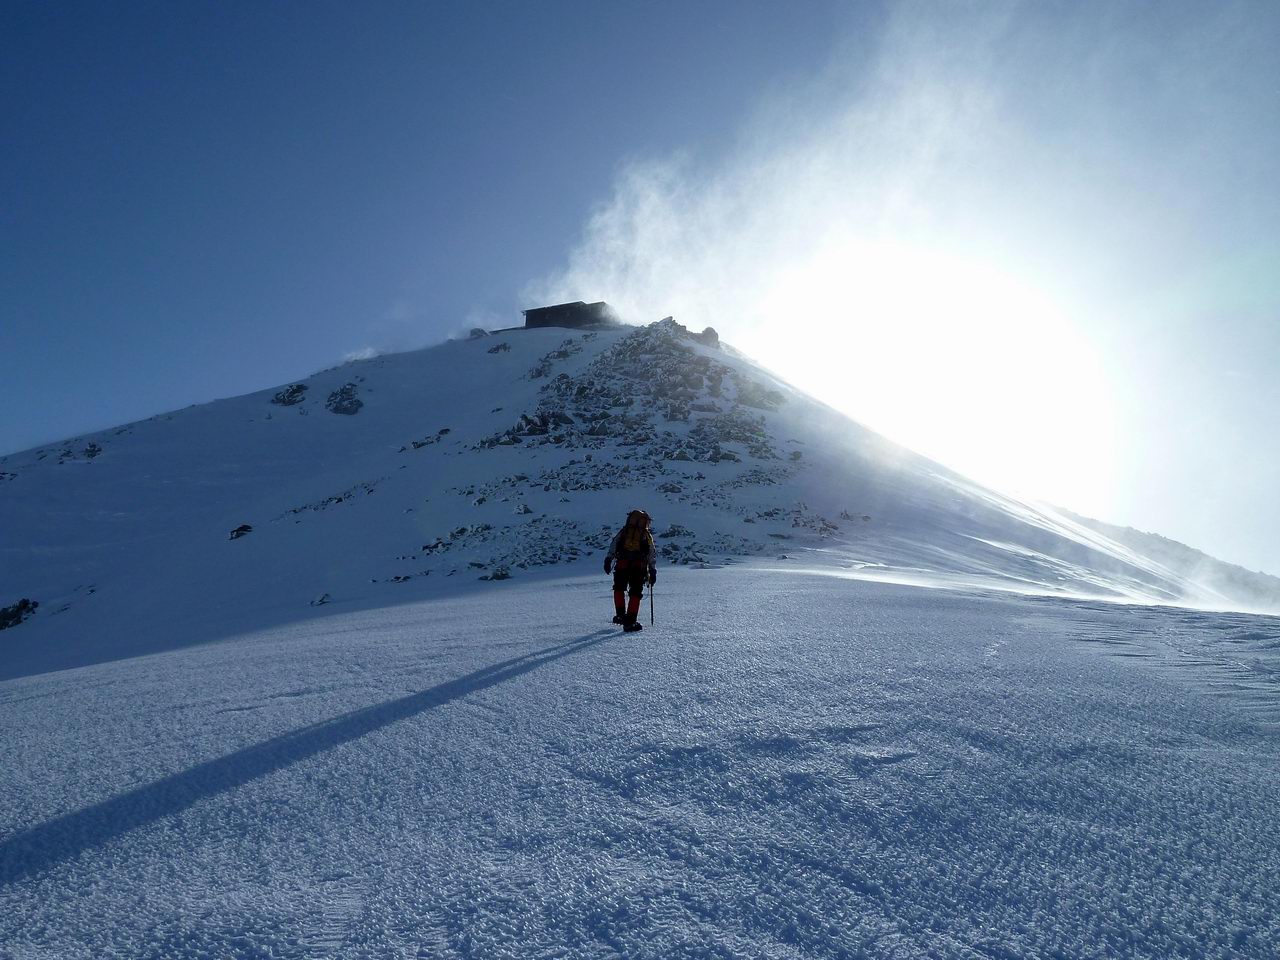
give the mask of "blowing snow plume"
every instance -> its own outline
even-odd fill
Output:
[[[647,322],[670,313],[694,330],[708,325],[782,375],[895,440],[999,488],[1101,514],[1113,513],[1116,466],[1125,453],[1116,434],[1117,383],[1095,343],[1102,316],[1146,281],[1154,265],[1184,255],[1160,202],[1201,180],[1228,111],[1216,111],[1223,84],[1175,68],[1204,61],[1206,43],[1227,63],[1232,8],[1219,11],[1214,24],[1171,17],[1160,49],[1121,46],[1110,38],[1124,13],[1110,7],[1051,11],[1039,5],[896,7],[869,56],[840,51],[820,76],[761,107],[728,154],[635,158],[623,165],[612,196],[595,211],[563,271],[533,287],[531,300],[548,302],[605,297],[630,319]]]

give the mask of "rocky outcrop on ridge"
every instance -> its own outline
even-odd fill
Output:
[[[359,399],[357,395],[358,388],[355,382],[348,382],[330,394],[326,401],[326,408],[333,413],[343,415],[356,415],[363,406],[363,401]]]
[[[595,359],[576,377],[562,372],[543,387],[537,410],[522,414],[513,426],[480,442],[482,448],[523,443],[549,443],[569,449],[601,450],[630,447],[615,453],[619,458],[638,461],[673,460],[713,463],[777,459],[762,417],[753,411],[775,409],[785,401],[782,394],[695,350],[695,340],[685,328],[669,319],[634,331]],[[529,376],[534,379],[548,376],[554,362],[571,356],[582,348],[571,338],[541,359]]]
[[[296,383],[288,386],[275,393],[271,399],[271,403],[282,406],[291,406],[300,403],[304,400],[308,386],[303,383]]]
[[[34,601],[27,598],[22,598],[12,605],[0,608],[0,630],[16,626],[32,616],[40,605],[38,601]]]

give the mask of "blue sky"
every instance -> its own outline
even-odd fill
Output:
[[[608,298],[642,321],[668,314],[703,323],[857,419],[988,483],[1183,540],[1250,567],[1280,574],[1280,193],[1280,8],[1268,3],[735,3],[8,3],[1,9],[4,186],[0,321],[0,451],[9,451],[304,376],[359,351],[416,348],[476,325],[502,326],[540,297]]]
[[[832,34],[850,21],[834,4],[812,3],[803,14],[771,12],[771,4],[597,3],[231,3],[9,3],[3,8],[5,217],[3,377],[28,402],[0,413],[0,449],[10,450],[307,374],[363,347],[406,348],[441,339],[472,320],[518,322],[522,287],[559,264],[625,156],[694,143],[712,149],[735,129],[747,107],[773,84],[829,55]]]

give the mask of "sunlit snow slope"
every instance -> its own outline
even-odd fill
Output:
[[[608,624],[607,582],[599,572],[478,584],[434,600],[313,617],[185,649],[0,682],[0,957],[332,960],[625,958],[707,960],[1086,958],[1164,960],[1274,960],[1280,940],[1280,758],[1276,688],[1280,618],[904,587],[831,578],[756,560],[715,570],[667,569],[658,582],[657,625],[632,636]]]
[[[340,366],[286,387],[207,404],[0,459],[0,608],[26,597],[40,603],[34,614],[4,634],[0,676],[93,662],[294,620],[321,598],[349,609],[412,601],[482,577],[522,577],[547,564],[598,563],[601,549],[629,506],[644,506],[654,517],[664,562],[703,564],[752,555],[864,578],[1248,609],[1280,607],[1280,581],[1265,577],[1242,584],[1217,576],[1214,590],[1075,519],[996,494],[883,439],[770,375],[747,359],[665,321],[642,328],[516,330]]]

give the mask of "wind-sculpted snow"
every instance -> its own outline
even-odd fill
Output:
[[[0,794],[0,957],[533,958],[987,958],[992,957],[1271,958],[1280,939],[1280,759],[1275,722],[1280,619],[887,586],[747,565],[715,571],[666,570],[658,582],[657,627],[629,637],[608,626],[607,582],[600,576],[480,585],[427,602],[331,615],[188,649],[0,683],[0,711],[7,752]],[[1179,659],[1193,650],[1222,665],[1247,651],[1257,689],[1217,688],[1217,670]],[[1267,690],[1271,713],[1251,701]]]
[[[1076,520],[1144,556],[1225,597],[1231,597],[1235,605],[1243,609],[1270,610],[1276,608],[1277,578],[1220,562],[1200,551],[1152,533],[1146,533],[1071,515]]]
[[[1183,610],[1170,611],[1128,607],[1121,616],[1106,607],[1081,605],[1089,611],[1078,620],[1083,628],[1071,634],[1073,640],[1093,644],[1112,656],[1143,660],[1151,669],[1165,672],[1213,697],[1222,697],[1258,724],[1280,732],[1280,618]],[[1097,620],[1110,620],[1111,629],[1097,629]]]

